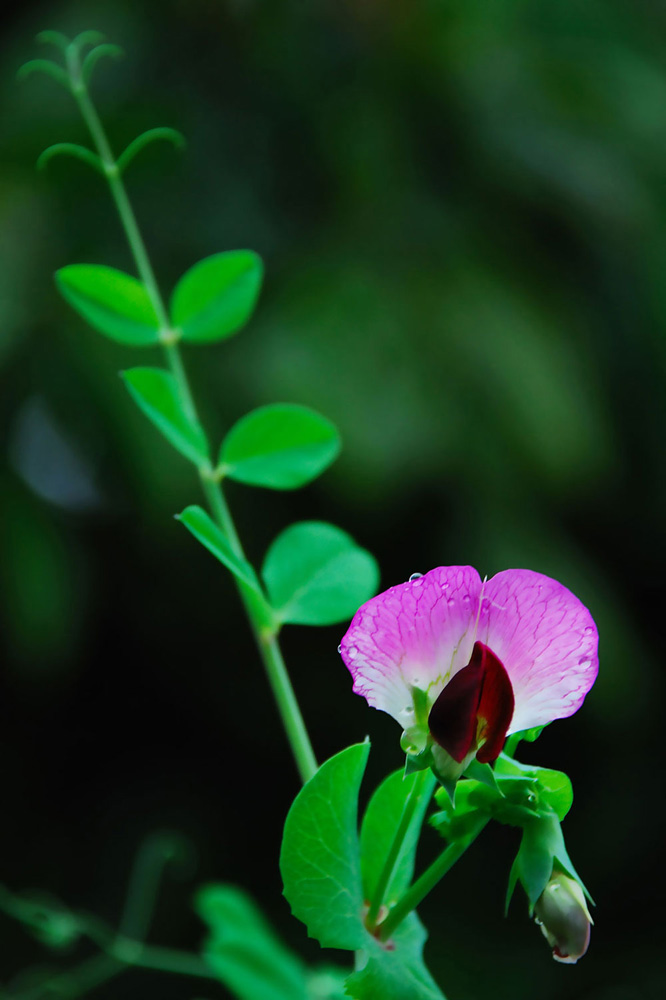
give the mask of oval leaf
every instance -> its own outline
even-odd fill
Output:
[[[325,762],[300,791],[291,807],[286,819],[280,858],[280,868],[284,885],[284,894],[290,904],[292,913],[306,925],[309,935],[317,939],[322,946],[353,950],[362,947],[369,937],[362,924],[363,895],[361,882],[360,853],[357,826],[358,796],[371,745],[367,742],[349,747]]]
[[[281,489],[297,488],[317,477],[338,455],[340,448],[339,436],[335,427],[331,422],[311,409],[299,405],[275,404],[258,408],[238,421],[230,431],[222,445],[219,461],[224,473],[231,478],[246,484]]]
[[[180,514],[178,518],[198,540],[203,545],[231,571],[234,576],[251,587],[256,592],[260,592],[254,571],[249,563],[233,551],[225,535],[204,510],[199,505],[190,505]]]
[[[350,536],[340,529],[325,522],[300,522],[291,526],[278,536],[269,549],[263,566],[262,573],[274,611],[281,622],[298,624],[321,625],[333,624],[350,618],[360,606],[376,592],[379,576],[378,565],[370,553],[358,547]]]
[[[159,320],[143,283],[133,276],[107,266],[82,264],[65,266],[56,272],[55,278],[58,289],[73,308],[94,328],[117,342],[134,346],[152,345],[159,342]]]
[[[186,412],[181,402],[176,380],[169,372],[159,369],[143,367],[128,370],[121,374],[130,393],[140,408],[178,451],[198,466],[208,461],[208,446],[204,432],[199,423]]]
[[[251,251],[233,251],[213,255],[197,263],[180,279],[173,293],[171,304],[171,315],[173,326],[181,330],[183,339],[193,342],[210,342],[226,338],[237,332],[248,320],[256,304],[263,275],[263,265],[258,255]]]

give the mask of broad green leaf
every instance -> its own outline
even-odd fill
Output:
[[[55,278],[58,289],[73,308],[98,331],[121,343],[133,346],[153,345],[159,342],[159,320],[143,283],[134,277],[105,265],[67,265],[56,272]]]
[[[281,489],[296,489],[317,477],[339,455],[340,443],[336,428],[330,421],[307,407],[287,404],[275,404],[258,408],[239,420],[227,435],[220,451],[219,462],[226,476],[246,484]]]
[[[280,858],[280,865],[285,895],[291,907],[292,913],[306,925],[309,935],[317,939],[322,946],[352,950],[362,947],[367,939],[371,940],[362,923],[363,898],[357,818],[359,789],[367,762],[370,746],[368,742],[348,747],[324,763],[298,794],[286,818]]]
[[[255,252],[242,250],[215,254],[197,263],[180,279],[174,291],[171,302],[171,318],[174,327],[182,331],[183,339],[192,342],[210,342],[226,338],[237,332],[248,320],[254,308],[260,289],[263,273],[263,264]]]
[[[357,829],[358,794],[370,747],[367,742],[349,747],[325,763],[299,793],[287,817],[280,861],[285,894],[295,916],[306,924],[309,934],[325,946],[357,951],[364,965],[346,980],[346,992],[357,1000],[444,1000],[423,962],[422,951],[426,933],[414,912],[398,927],[389,944],[382,944],[366,930],[363,922],[365,910],[363,880],[374,877],[366,860],[366,874],[362,875],[359,837]],[[395,815],[397,799],[393,775],[389,787],[380,786],[379,797],[375,797],[372,811],[387,805],[386,823],[390,824]],[[369,846],[369,831],[380,820],[378,814],[369,820],[366,835],[366,851]],[[400,878],[405,878],[412,861],[402,862]],[[407,853],[414,854],[411,844]]]
[[[387,777],[376,790],[369,803],[362,822],[360,842],[361,846],[361,862],[364,897],[371,901],[402,817],[407,800],[415,785],[421,787],[422,791],[401,848],[384,900],[386,905],[394,902],[409,887],[413,875],[416,850],[425,813],[431,800],[434,779],[429,775],[412,774],[405,777],[403,768]]]
[[[179,515],[179,519],[202,545],[206,548],[231,571],[233,575],[259,593],[260,591],[253,568],[246,560],[238,556],[233,550],[224,534],[201,507],[196,505],[190,505]]]
[[[285,947],[273,932],[250,897],[241,890],[230,885],[209,885],[198,892],[195,901],[195,909],[209,928],[210,933],[203,946],[203,957],[223,984],[240,1000],[308,1000],[307,972],[303,963]]]
[[[324,625],[340,622],[350,618],[360,606],[376,592],[378,581],[378,567],[370,553],[358,547],[350,536],[338,528],[326,523],[312,521],[292,525],[279,535],[269,548],[262,570],[271,603],[280,621],[297,624]]]
[[[388,948],[368,934],[367,962],[359,971],[355,972],[347,979],[346,986],[348,994],[358,1000],[445,1000],[444,996],[426,968],[423,959],[423,948],[428,934],[416,914],[412,913],[397,929]]]
[[[187,413],[181,401],[177,383],[173,375],[165,370],[146,367],[129,369],[121,374],[128,389],[138,406],[177,450],[196,465],[200,466],[208,460],[208,446],[204,432],[197,420]]]

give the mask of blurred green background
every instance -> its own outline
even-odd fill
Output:
[[[50,275],[64,263],[97,262],[131,270],[130,258],[104,184],[81,164],[59,159],[38,176],[33,162],[48,143],[87,140],[71,99],[46,77],[15,83],[17,66],[37,54],[36,31],[99,29],[127,50],[123,64],[101,63],[92,89],[117,152],[145,127],[173,125],[189,138],[184,155],[158,144],[142,154],[127,177],[164,292],[193,261],[219,250],[252,247],[266,260],[266,283],[256,318],[238,337],[216,348],[187,351],[186,361],[213,438],[254,405],[290,400],[314,406],[342,428],[344,455],[319,483],[294,495],[230,487],[229,499],[252,557],[290,520],[321,517],[342,525],[379,557],[385,587],[441,564],[470,563],[489,575],[506,566],[527,566],[561,579],[591,608],[601,632],[601,675],[581,714],[549,728],[524,758],[570,771],[577,797],[565,827],[570,853],[598,903],[590,953],[575,969],[557,966],[519,899],[505,922],[502,896],[517,840],[512,830],[488,832],[421,910],[430,932],[427,961],[451,1000],[570,1000],[657,1000],[663,996],[664,801],[658,747],[662,745],[666,376],[666,4],[659,0],[355,0],[305,3],[292,0],[80,0],[75,3],[26,3],[3,17],[0,213],[0,425],[3,444],[0,501],[3,787],[0,879],[14,889],[38,886],[114,921],[134,850],[145,832],[171,826],[190,836],[199,854],[199,875],[162,893],[154,937],[162,943],[195,948],[203,932],[189,905],[193,885],[207,879],[242,881],[292,944],[314,961],[320,954],[281,899],[277,860],[281,823],[298,784],[233,587],[222,569],[170,516],[200,497],[192,473],[131,404],[116,372],[135,363],[161,363],[153,352],[133,353],[94,334],[58,299]],[[396,724],[355,697],[335,650],[345,627],[316,630],[286,628],[283,646],[321,759],[370,732],[374,745],[367,787],[401,763]],[[225,991],[137,971],[99,990],[100,998],[223,996]],[[0,982],[46,958],[20,928],[1,916]],[[430,833],[423,858],[438,847]]]

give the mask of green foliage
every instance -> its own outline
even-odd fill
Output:
[[[587,897],[591,899],[587,890],[575,869],[567,852],[559,819],[554,812],[543,811],[540,815],[530,820],[524,825],[520,847],[511,869],[506,899],[507,910],[517,881],[521,882],[529,901],[530,914],[550,879],[555,865],[578,882]]]
[[[204,431],[196,419],[184,407],[175,377],[169,372],[157,368],[141,367],[123,371],[122,376],[131,395],[139,407],[173,446],[177,450],[196,465],[200,466],[208,462],[208,446]]]
[[[423,959],[423,948],[428,934],[416,914],[412,913],[399,926],[388,944],[384,945],[368,935],[369,945],[365,950],[367,955],[366,964],[348,978],[346,983],[347,993],[356,1000],[446,1000],[426,968]]]
[[[252,588],[259,595],[260,589],[253,568],[246,560],[235,553],[225,535],[200,506],[190,505],[179,515],[179,519],[202,545],[208,549],[217,559],[225,565],[238,580]]]
[[[289,527],[277,537],[268,550],[262,569],[262,575],[273,607],[279,620],[284,623],[315,625],[333,624],[350,618],[358,608],[376,592],[379,574],[377,565],[371,554],[358,546],[348,534],[330,524],[312,521],[295,524]]]
[[[198,892],[195,902],[195,907],[199,915],[209,928],[209,935],[203,946],[203,956],[224,985],[240,1000],[308,1000],[306,971],[300,960],[289,952],[276,937],[250,898],[238,888],[226,885],[209,885]]]
[[[295,916],[306,924],[309,935],[316,938],[323,947],[339,948],[353,951],[363,946],[367,936],[362,921],[363,899],[359,840],[357,826],[358,796],[371,745],[366,742],[349,747],[324,763],[311,780],[304,785],[291,806],[285,824],[280,860],[285,895]]]
[[[144,284],[135,277],[107,266],[82,264],[63,267],[55,275],[57,287],[63,296],[75,310],[97,330],[114,340],[130,346],[144,346],[159,343],[159,320]]]
[[[293,489],[304,485],[322,473],[340,452],[340,442],[336,428],[330,421],[307,407],[291,404],[274,404],[259,408],[240,419],[228,433],[220,449],[219,462],[225,475],[246,484],[281,489]]]
[[[248,320],[257,301],[263,274],[263,265],[258,255],[251,251],[242,250],[215,254],[197,263],[180,279],[174,291],[171,302],[171,316],[174,327],[180,329],[184,340],[199,343],[211,342],[227,338],[237,332]]]
[[[399,798],[394,774],[380,789],[371,803],[365,836],[365,863],[361,859],[361,843],[357,828],[358,796],[369,753],[368,742],[348,747],[326,762],[298,794],[287,816],[280,860],[285,895],[291,906],[293,914],[305,923],[309,934],[325,946],[360,952],[364,965],[347,980],[347,993],[359,1000],[442,1000],[442,995],[423,964],[422,951],[426,934],[415,914],[411,914],[398,928],[390,942],[381,944],[364,926],[365,902],[364,885],[376,878],[376,863],[369,858],[370,831],[377,830],[381,822],[380,810],[386,807],[385,822],[389,828],[395,820]],[[398,880],[404,879],[413,860],[414,843],[410,839],[405,858],[400,862]],[[386,833],[377,848],[379,853],[386,845]]]
[[[366,900],[371,900],[405,808],[405,804],[416,782],[421,780],[416,773],[405,777],[404,769],[399,769],[384,780],[375,791],[364,814],[360,836],[363,891]],[[413,875],[416,850],[425,813],[429,804],[429,796],[422,795],[417,805],[401,847],[384,899],[387,905],[396,901],[399,895],[409,887]]]

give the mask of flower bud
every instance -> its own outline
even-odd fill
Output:
[[[579,883],[562,872],[555,870],[548,884],[535,906],[535,918],[553,951],[553,959],[565,963],[574,964],[587,952],[590,938],[590,927],[593,922],[588,910],[584,894]]]

